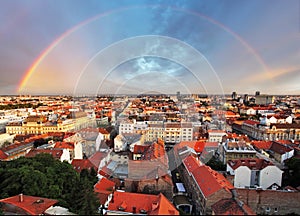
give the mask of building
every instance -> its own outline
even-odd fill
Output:
[[[8,146],[0,149],[1,153],[0,161],[1,160],[3,160],[8,161],[13,160],[26,155],[33,147],[34,146],[34,142],[32,141],[33,142],[29,142],[15,143]]]
[[[188,122],[181,122],[183,123],[177,122],[164,122],[166,123],[161,123],[149,124],[145,135],[146,135],[145,140],[150,142],[154,141],[159,138],[160,139],[164,140],[164,142],[169,143],[178,143],[182,141],[189,141],[193,140],[193,127],[192,123]]]
[[[256,136],[258,129],[258,125],[261,123],[258,121],[250,120],[246,120],[242,123],[241,127],[243,134],[244,134],[252,138],[256,138]]]
[[[233,100],[236,100],[237,98],[237,93],[236,92],[232,92],[232,95],[231,96]]]
[[[6,125],[6,133],[11,134],[43,134],[51,132],[65,132],[76,131],[88,127],[94,127],[96,124],[95,119],[89,118],[85,112],[71,112],[68,118],[64,119],[59,119],[56,121],[48,121],[46,117],[41,115],[39,116],[29,116],[22,122],[14,122]]]
[[[90,171],[92,169],[94,169],[96,172],[98,169],[99,168],[88,159],[73,159],[71,163],[71,164],[75,170],[79,173],[84,169],[86,169]]]
[[[179,215],[178,211],[168,199],[162,194],[155,195],[145,194],[134,193],[115,191],[113,197],[109,203],[108,208],[106,214],[109,215],[126,215],[130,214],[139,215],[141,214],[146,215]]]
[[[221,130],[209,130],[207,131],[208,133],[208,142],[222,142],[222,139],[224,135],[226,135],[225,131]]]
[[[148,141],[152,142],[153,141],[159,138],[160,139],[164,139],[164,124],[162,123],[150,123],[152,124],[148,124],[148,131],[147,129],[145,140]]]
[[[125,191],[132,192],[144,193],[149,194],[156,194],[161,193],[169,199],[172,199],[173,193],[173,183],[167,167],[159,161],[152,161],[142,160],[134,161],[130,160],[128,164],[128,176],[125,180]]]
[[[99,199],[100,204],[100,208],[103,210],[107,210],[108,205],[112,198],[112,196],[116,188],[116,183],[107,179],[108,178],[102,177],[94,186],[94,191]],[[103,215],[103,212],[102,213]]]
[[[180,175],[185,186],[189,196],[194,202],[193,210],[196,215],[211,214],[212,212],[212,205],[218,201],[225,198],[231,198],[232,196],[231,190],[235,187],[221,174],[211,169],[209,166],[203,165],[196,159],[192,156],[189,156],[183,160],[183,165],[179,167]]]
[[[234,186],[237,188],[259,188],[266,189],[271,188],[276,185],[281,187],[283,170],[281,170],[270,162],[263,159],[253,158],[249,159],[245,159],[229,160],[227,164],[227,171],[230,175],[234,175]]]
[[[8,143],[13,143],[13,138],[14,140],[15,135],[12,135],[5,133],[1,134],[0,135],[0,147],[4,146],[3,145],[3,144]]]
[[[274,103],[275,99],[275,97],[270,95],[262,94],[264,95],[260,94],[258,95],[256,95],[255,98],[255,104],[260,105],[266,105]]]
[[[219,156],[221,161],[225,164],[230,160],[248,158],[255,158],[256,156],[256,152],[254,148],[249,144],[251,143],[247,143],[244,139],[235,138],[233,139],[228,139],[219,146],[219,151],[220,155]]]
[[[173,187],[173,183],[169,171],[168,157],[165,150],[165,146],[163,141],[158,139],[157,141],[152,143],[149,147],[144,149],[145,151],[141,153],[139,160],[129,160],[128,165],[128,177],[125,181],[125,190],[131,192],[137,192],[151,194],[156,194],[161,193],[169,199],[171,199],[173,194],[172,191]]]
[[[265,116],[261,118],[260,123],[262,125],[270,126],[270,124],[291,124],[293,123],[293,119],[292,116],[288,116],[272,115],[268,115],[270,116]]]
[[[14,196],[3,199],[0,200],[0,202],[2,205],[1,210],[2,208],[3,213],[9,215],[41,215],[45,214],[45,212],[55,204],[58,203],[58,200],[51,199],[40,197],[31,196],[20,194],[15,196]]]
[[[55,149],[65,149],[69,150],[70,154],[70,160],[72,161],[74,159],[83,159],[82,145],[81,142],[69,142],[64,141],[60,142],[56,142],[54,146]]]
[[[241,200],[252,209],[254,210],[256,214],[261,215],[283,215],[294,214],[299,215],[300,213],[299,203],[300,197],[300,191],[296,190],[288,191],[290,190],[272,190],[250,189],[237,189],[238,198]]]
[[[273,141],[271,146],[269,150],[270,154],[271,155],[272,155],[277,162],[282,163],[286,160],[294,156],[294,148],[293,148],[289,145],[284,144],[277,142],[275,142]]]
[[[275,140],[279,139],[280,140],[300,140],[300,124],[295,123],[289,124],[281,124],[275,123],[277,124],[270,124],[270,126],[260,128],[255,138],[259,140],[266,140],[266,139],[275,141]]]
[[[254,211],[247,205],[245,204],[241,201],[236,199],[230,198],[226,198],[220,200],[214,204],[212,206],[212,215],[256,215]]]
[[[124,133],[117,135],[114,139],[114,151],[117,152],[125,151],[130,150],[132,153],[134,150],[134,146],[137,145],[143,145],[144,143],[144,136],[140,134],[134,133]]]
[[[38,154],[42,154],[41,153],[45,154],[49,154],[53,156],[53,158],[60,160],[61,162],[66,161],[69,163],[70,163],[70,153],[68,149],[56,149],[50,148],[52,149],[33,149],[28,152],[25,156],[26,157],[34,157]]]

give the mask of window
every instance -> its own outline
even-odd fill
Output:
[[[270,207],[266,207],[266,212],[270,212]]]
[[[278,212],[278,208],[276,206],[274,209],[274,212]]]

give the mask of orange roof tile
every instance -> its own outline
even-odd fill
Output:
[[[100,204],[104,205],[107,199],[109,194],[113,193],[114,189],[116,185],[116,183],[107,179],[107,178],[104,177],[98,181],[94,186],[94,192],[98,194],[98,197],[100,201]]]
[[[9,157],[8,156],[8,155],[0,149],[0,161],[2,159],[3,160]]]
[[[73,145],[75,145],[74,142],[68,142],[62,141],[64,142],[56,142],[54,148],[61,148],[70,149],[74,149],[75,146]]]
[[[53,158],[60,160],[61,157],[63,153],[63,150],[57,149],[32,149],[24,156],[27,157],[34,157],[38,154],[45,153],[49,154],[53,156]]]
[[[44,213],[47,209],[57,203],[58,201],[53,199],[49,199],[45,198],[32,196],[22,195],[17,195],[15,196],[10,197],[3,199],[1,199],[0,202],[3,203],[10,204],[18,207],[22,209],[29,214],[34,215],[40,215]]]
[[[214,204],[213,204],[211,208],[215,215],[256,215],[255,213],[250,207],[243,203],[243,205],[242,206],[238,204],[238,201],[231,198],[226,198],[220,200]]]
[[[73,167],[76,171],[80,173],[83,169],[90,169],[94,168],[95,171],[97,171],[98,167],[96,167],[96,165],[92,163],[89,159],[73,159],[71,164],[72,164]]]
[[[109,132],[104,128],[100,128],[98,129],[101,134],[109,134]]]
[[[270,149],[271,150],[281,155],[282,155],[293,150],[293,148],[288,145],[286,145],[276,142],[273,141],[271,146]]]
[[[143,214],[154,215],[179,215],[178,211],[173,205],[163,194],[155,195],[135,193],[123,192],[115,191],[112,199],[108,206],[108,211],[121,211],[129,213]]]
[[[193,171],[193,175],[198,185],[205,197],[208,197],[218,191],[222,189],[224,189],[230,193],[230,190],[234,188],[232,184],[221,174],[213,170],[208,166],[204,165],[202,165]]]
[[[108,153],[104,152],[97,151],[97,152],[93,154],[93,155],[88,158],[91,162],[93,164],[97,167],[97,170],[99,166],[101,161],[102,160],[108,155],[106,154]]]
[[[203,150],[205,146],[206,142],[201,141],[197,141],[194,146],[194,150],[198,153],[201,153]]]
[[[259,121],[251,120],[246,120],[243,122],[243,124],[256,125],[261,123]]]
[[[247,159],[243,159],[229,160],[227,164],[235,170],[236,169],[241,166],[247,166],[249,169],[254,170],[260,170],[268,166],[272,166],[273,164],[269,161],[263,159],[255,158],[249,158]]]
[[[272,141],[252,141],[251,144],[252,145],[258,149],[262,149],[265,150],[270,149],[271,145],[272,145]]]
[[[190,174],[200,166],[199,160],[198,162],[195,157],[191,156],[186,157],[183,161],[183,163],[186,168]]]

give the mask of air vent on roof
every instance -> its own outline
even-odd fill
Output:
[[[140,213],[145,214],[148,212],[144,209],[140,209]]]
[[[35,203],[39,203],[37,204],[42,203],[45,201],[43,199],[39,199],[35,201]]]
[[[123,211],[125,210],[125,208],[121,206],[120,207],[119,205],[118,210]]]

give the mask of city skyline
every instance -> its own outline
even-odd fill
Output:
[[[160,93],[174,93],[178,91],[182,93],[227,94],[232,92],[253,94],[257,91],[268,94],[300,94],[300,64],[299,60],[300,54],[300,4],[297,0],[279,1],[197,1],[150,1],[120,1],[116,2],[100,1],[66,1],[60,2],[32,0],[28,1],[6,1],[2,3],[0,16],[2,24],[0,28],[1,60],[1,71],[0,94],[141,94],[154,91]]]

